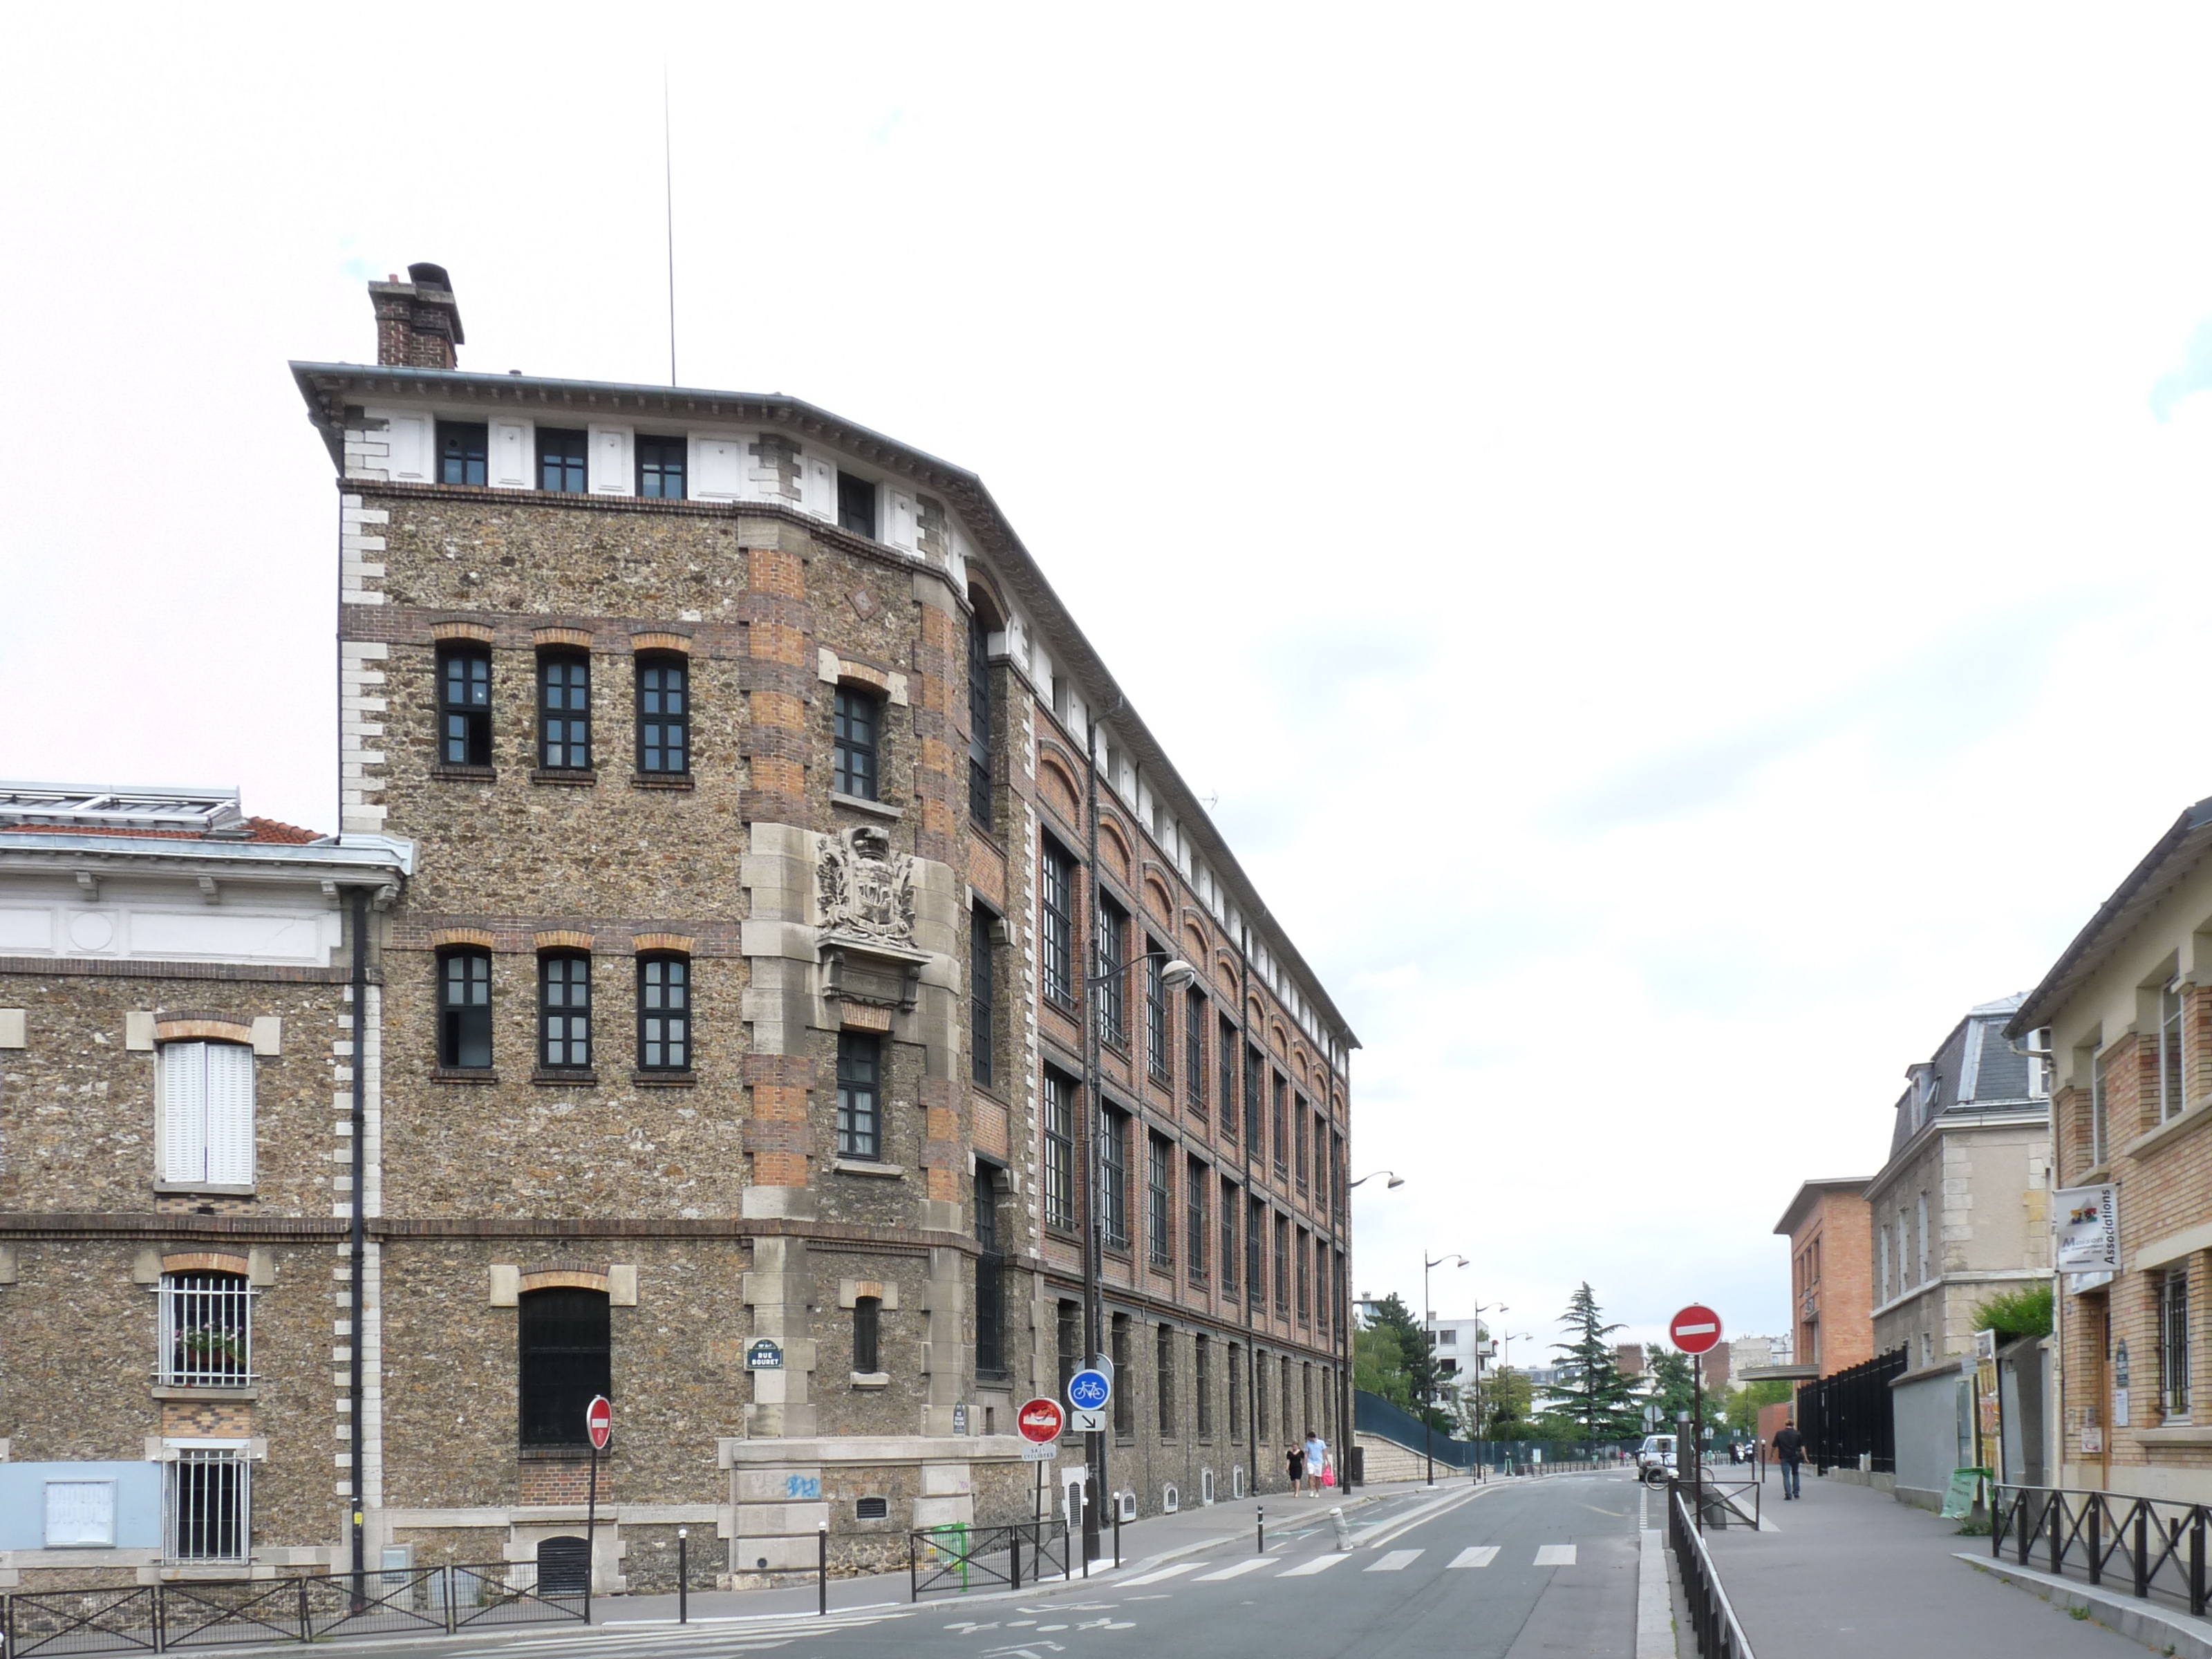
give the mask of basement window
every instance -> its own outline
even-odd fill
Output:
[[[861,1521],[888,1519],[888,1499],[884,1497],[862,1497],[855,1502],[855,1519]]]

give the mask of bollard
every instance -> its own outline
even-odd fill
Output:
[[[1257,1506],[1255,1510],[1256,1528],[1256,1553],[1264,1554],[1266,1550],[1264,1520],[1264,1505]]]
[[[818,1614],[827,1617],[827,1522],[818,1523],[817,1571],[818,1600]]]
[[[688,1625],[688,1527],[678,1527],[678,1575],[679,1625]]]
[[[1022,1588],[1020,1551],[1020,1534],[1018,1528],[1009,1528],[1010,1563],[1010,1583],[1012,1589],[1018,1591]]]
[[[1334,1530],[1338,1550],[1341,1553],[1348,1553],[1353,1548],[1347,1526],[1340,1506],[1332,1506],[1329,1512]]]
[[[1121,1565],[1121,1507],[1117,1495],[1115,1500],[1115,1510],[1113,1522],[1114,1546],[1114,1566],[1118,1571]]]

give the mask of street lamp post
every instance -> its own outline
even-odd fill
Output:
[[[1338,1441],[1347,1477],[1351,1468],[1350,1453],[1356,1445],[1353,1394],[1352,1292],[1348,1272],[1338,1287],[1341,1300],[1340,1331],[1342,1354],[1339,1382]],[[1387,1177],[1386,1191],[1403,1186],[1406,1181],[1393,1170],[1383,1170],[1337,1185],[1338,1235],[1348,1262],[1350,1239],[1349,1192],[1378,1176]]]
[[[1481,1316],[1489,1312],[1507,1313],[1510,1309],[1505,1304],[1481,1304],[1478,1303],[1474,1309],[1478,1322],[1474,1357],[1475,1396],[1475,1438],[1478,1443],[1482,1440],[1482,1414],[1484,1357],[1481,1343],[1482,1328],[1480,1322]]]
[[[1450,1262],[1463,1269],[1470,1264],[1465,1256],[1449,1255],[1431,1260],[1424,1256],[1424,1334],[1427,1348],[1423,1388],[1425,1454],[1427,1470],[1426,1486],[1434,1487],[1432,1418],[1436,1362],[1429,1276],[1431,1267]]]

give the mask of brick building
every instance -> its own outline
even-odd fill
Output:
[[[1098,1344],[1117,1370],[1108,1479],[1136,1513],[1284,1483],[1281,1449],[1310,1425],[1336,1439],[1345,1318],[1348,1028],[975,475],[791,398],[462,372],[460,313],[442,270],[371,286],[379,362],[293,366],[337,475],[340,836],[280,857],[380,861],[361,955],[378,1089],[361,1138],[307,1110],[256,1122],[263,1175],[181,1212],[143,1172],[59,1152],[0,1164],[2,1401],[17,1457],[132,1459],[174,1402],[143,1395],[123,1311],[167,1255],[246,1260],[255,1327],[252,1443],[268,1453],[246,1521],[192,1559],[258,1571],[346,1560],[356,1540],[369,1565],[485,1563],[580,1573],[584,1401],[605,1392],[617,1414],[590,1569],[603,1591],[672,1584],[678,1526],[719,1540],[705,1572],[740,1586],[811,1565],[821,1525],[841,1566],[902,1559],[908,1526],[1027,1514],[1042,1496],[1012,1418],[1086,1356],[1083,1241],[1095,1220],[1104,1291]],[[47,969],[30,980],[27,1062],[0,1053],[0,1134],[63,1145],[39,1113],[121,1109],[140,1016],[185,1006],[175,989]],[[276,991],[192,997],[191,1018],[289,1020],[282,1066],[343,1091],[351,965],[338,957],[245,976]],[[15,1332],[117,1322],[118,1378],[51,1421],[34,1384],[58,1363]],[[363,1270],[290,1307],[346,1233],[358,1193]],[[358,1284],[327,1359],[309,1331]],[[308,884],[325,908],[367,876],[356,870]],[[1081,1443],[1070,1439],[1042,1486],[1079,1479]],[[1087,1089],[1086,1024],[1097,1034],[1101,1088]],[[137,1568],[193,1571],[173,1547]]]
[[[2200,1131],[2212,1114],[2212,799],[2185,811],[2094,915],[2009,1020],[2006,1033],[2051,1064],[2057,1187],[2118,1183],[2118,1273],[2069,1273],[2057,1299],[2058,1484],[2200,1502],[2212,1500],[2212,1422],[2195,1358],[2212,1247],[2212,1145]]]
[[[1813,1180],[1803,1183],[1773,1231],[1790,1238],[1796,1364],[1784,1370],[1790,1377],[1826,1376],[1872,1358],[1871,1212],[1863,1195],[1867,1177]]]
[[[342,1530],[330,1483],[332,1445],[346,1446],[355,1405],[349,1375],[354,1150],[373,1154],[381,1121],[375,1061],[378,989],[355,945],[357,921],[397,898],[411,865],[408,848],[375,834],[328,837],[244,815],[234,791],[78,789],[0,782],[0,1589],[237,1573],[252,1528],[260,1568],[322,1562]]]

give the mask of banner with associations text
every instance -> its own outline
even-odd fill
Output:
[[[2056,1190],[2054,1267],[2066,1273],[2117,1272],[2120,1267],[2117,1221],[2117,1186],[2112,1183]]]

